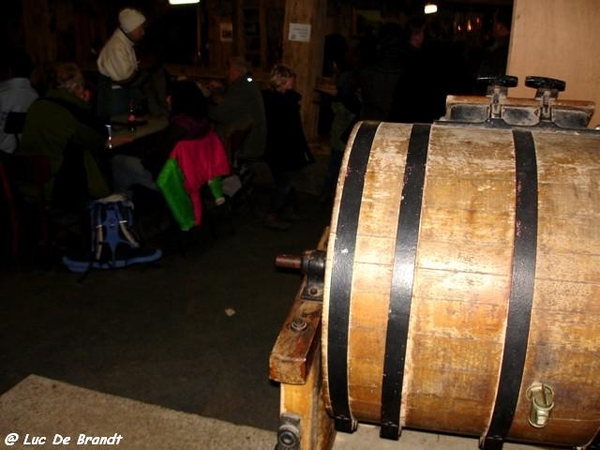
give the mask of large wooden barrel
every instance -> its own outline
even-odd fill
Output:
[[[482,442],[507,441],[585,446],[596,437],[600,423],[600,134],[589,131],[574,132],[537,129],[497,129],[438,123],[431,125],[362,122],[356,126],[349,141],[338,184],[327,251],[323,322],[323,380],[326,406],[340,430],[352,431],[358,421],[380,424],[382,437],[397,438],[402,427],[482,437]],[[550,411],[548,420],[529,419],[533,400],[542,392],[542,417]]]

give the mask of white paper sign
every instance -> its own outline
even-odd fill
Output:
[[[310,42],[311,28],[311,24],[290,23],[289,30],[288,40],[293,41],[306,42]]]
[[[233,40],[233,33],[232,28],[233,30],[232,23],[230,22],[222,22],[224,23],[220,23],[220,38],[221,42],[232,42]]]

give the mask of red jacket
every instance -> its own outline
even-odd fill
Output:
[[[182,140],[177,143],[171,153],[169,158],[175,158],[184,176],[184,187],[190,197],[194,209],[196,226],[201,223],[202,211],[202,206],[200,190],[203,185],[214,178],[220,176],[228,175],[230,172],[230,165],[224,148],[219,138],[214,132],[210,131],[205,137],[191,140]]]

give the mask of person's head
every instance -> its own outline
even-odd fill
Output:
[[[68,62],[60,62],[54,64],[49,67],[47,75],[47,83],[49,88],[63,90],[72,94],[84,101],[89,101],[89,93],[86,86],[84,77],[79,67],[76,63]]]
[[[183,80],[181,81],[175,81],[171,83],[168,89],[167,102],[171,116],[183,114],[199,119],[207,117],[207,100],[204,96],[203,92],[195,82],[191,80]]]
[[[271,71],[270,76],[269,82],[271,89],[281,92],[285,92],[294,88],[294,86],[296,75],[295,71],[289,66],[284,64],[276,64]]]
[[[119,27],[129,38],[132,42],[138,42],[143,39],[145,32],[146,18],[142,13],[135,9],[129,8],[122,9],[119,14]]]
[[[243,77],[245,77],[249,74],[250,70],[249,64],[241,57],[232,57],[226,61],[225,81],[229,84]]]
[[[426,23],[424,18],[420,16],[410,19],[407,23],[405,29],[406,34],[408,43],[413,47],[419,49],[422,47],[424,41],[425,33],[425,25]]]
[[[25,50],[13,48],[8,50],[5,54],[6,57],[0,62],[1,74],[1,78],[2,80],[10,78],[29,78],[33,69],[33,65],[31,59]]]
[[[512,22],[512,10],[507,8],[505,9],[501,9],[496,11],[494,15],[493,30],[493,34],[495,38],[501,38],[506,37],[510,35],[511,26]]]

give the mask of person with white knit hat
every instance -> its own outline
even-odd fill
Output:
[[[139,10],[127,8],[120,11],[119,16],[119,26],[102,49],[97,60],[97,64],[100,74],[98,97],[98,116],[112,116],[126,113],[131,102],[139,101],[139,91],[135,85],[140,83],[137,57],[133,46],[143,39],[145,32],[146,18]]]

